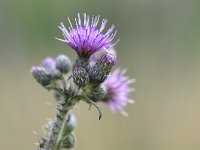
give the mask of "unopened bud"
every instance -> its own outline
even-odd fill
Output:
[[[96,64],[91,67],[89,71],[90,76],[90,80],[94,83],[100,84],[101,83],[106,79],[112,68],[116,63],[116,55],[111,53],[107,53],[101,57]]]
[[[31,70],[31,72],[34,77],[37,81],[39,83],[44,86],[46,86],[50,84],[50,77],[46,70],[42,67],[38,66],[34,67],[32,67]]]
[[[53,79],[57,79],[61,77],[61,75],[60,71],[56,69],[56,63],[55,59],[51,58],[52,57],[48,57],[44,59],[41,64],[41,67],[43,67],[51,77]]]
[[[102,85],[100,85],[96,87],[91,90],[91,99],[96,102],[99,101],[103,100],[105,98],[106,94],[106,90],[104,86]]]
[[[73,70],[73,77],[74,81],[78,86],[83,87],[89,83],[89,75],[84,68],[80,67],[75,67]]]
[[[69,58],[67,56],[63,55],[59,55],[56,59],[56,67],[60,72],[64,74],[68,73],[71,68],[71,62]]]

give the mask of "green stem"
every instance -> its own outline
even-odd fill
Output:
[[[64,121],[63,122],[59,133],[58,136],[56,143],[56,147],[55,145],[56,149],[56,150],[60,150],[60,145],[62,140],[63,134],[64,129],[67,123],[67,121],[69,117],[68,112],[65,116]]]
[[[76,101],[75,99],[71,99],[74,97],[72,97],[67,100],[66,100],[58,106],[58,111],[54,123],[53,121],[53,126],[50,132],[51,132],[48,137],[48,138],[44,144],[44,149],[47,150],[60,150],[60,145],[59,145],[61,142],[64,128],[67,121],[67,119],[69,115],[69,110],[72,108]]]

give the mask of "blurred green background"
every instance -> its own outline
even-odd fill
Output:
[[[37,148],[34,144],[39,139],[32,132],[37,131],[39,135],[43,135],[42,130],[42,126],[47,122],[47,118],[54,117],[55,103],[53,97],[50,93],[37,84],[29,72],[32,65],[38,65],[43,58],[47,56],[56,56],[62,53],[69,55],[73,60],[76,53],[63,43],[55,40],[55,37],[62,37],[57,25],[63,20],[67,27],[67,17],[74,18],[78,12],[82,13],[85,12],[90,15],[98,15],[109,20],[109,25],[115,24],[121,41],[116,47],[118,54],[118,67],[124,68],[128,68],[128,76],[138,79],[134,86],[137,91],[129,96],[136,100],[136,104],[127,106],[126,110],[129,114],[129,118],[123,117],[120,113],[112,114],[104,104],[100,104],[103,110],[104,115],[101,121],[98,121],[98,115],[95,109],[88,111],[88,105],[81,103],[74,109],[78,119],[78,126],[76,132],[78,142],[75,150],[193,150],[200,150],[200,144],[200,45],[200,0],[100,0],[98,1],[86,0],[0,0],[0,7],[0,122],[0,150],[29,150]]]

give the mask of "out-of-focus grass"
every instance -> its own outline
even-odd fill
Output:
[[[119,114],[111,114],[105,105],[101,104],[104,114],[102,120],[98,122],[98,115],[95,109],[88,111],[88,106],[81,102],[74,110],[77,115],[78,121],[78,127],[76,131],[77,139],[77,150],[86,150],[91,149],[100,150],[105,149],[122,150],[120,149],[131,150],[135,149],[140,150],[200,150],[200,145],[199,141],[200,135],[200,121],[199,117],[200,111],[200,97],[199,93],[200,89],[199,71],[200,59],[199,43],[200,37],[199,1],[195,0],[188,1],[180,0],[134,0],[116,1],[112,0],[108,1],[104,0],[100,1],[78,0],[71,1],[67,0],[55,1],[51,0],[37,1],[18,1],[8,0],[0,2],[0,83],[0,149],[5,150],[15,149],[16,150],[34,149],[34,142],[37,142],[37,137],[31,132],[35,130],[42,136],[41,126],[47,122],[46,119],[54,116],[55,103],[50,93],[46,91],[36,83],[29,73],[30,67],[38,64],[42,58],[49,55],[54,56],[64,53],[75,59],[75,53],[63,43],[56,41],[53,37],[61,37],[60,31],[56,27],[63,19],[66,24],[66,19],[69,15],[72,19],[79,12],[85,12],[89,14],[99,14],[109,19],[109,26],[113,23],[116,25],[121,41],[116,48],[118,52],[118,66],[122,68],[128,68],[128,75],[137,79],[137,83],[132,87],[136,87],[136,92],[129,97],[136,99],[136,104],[128,106],[126,109],[129,114],[129,118],[125,118]]]

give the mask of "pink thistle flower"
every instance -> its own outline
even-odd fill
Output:
[[[129,87],[129,84],[134,83],[135,83],[135,80],[133,79],[131,80],[127,78],[124,74],[126,71],[115,70],[115,71],[110,74],[103,84],[106,89],[107,93],[105,98],[104,100],[108,105],[109,109],[112,111],[118,111],[122,113],[123,115],[127,116],[128,114],[124,111],[124,107],[129,103],[134,103],[134,101],[128,98],[129,93],[134,90]]]
[[[90,56],[91,55],[103,48],[107,49],[111,48],[116,45],[119,41],[119,39],[111,45],[111,41],[115,38],[117,31],[113,32],[115,26],[113,25],[108,29],[106,33],[102,33],[105,28],[107,23],[107,19],[103,19],[100,28],[96,28],[99,22],[100,16],[94,16],[90,19],[89,15],[83,14],[83,21],[82,21],[79,13],[78,16],[75,20],[76,24],[76,27],[73,27],[71,22],[69,18],[68,19],[70,26],[67,30],[62,22],[58,27],[62,32],[64,39],[57,39],[59,40],[67,43],[67,45],[76,51],[79,56],[85,57],[89,58]]]

